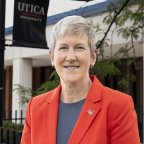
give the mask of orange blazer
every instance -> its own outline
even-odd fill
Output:
[[[138,133],[137,118],[132,99],[130,96],[118,91],[108,88],[104,86],[99,82],[95,76],[90,78],[92,78],[93,83],[89,91],[85,102],[79,117],[76,123],[69,140],[68,144],[140,144],[139,134]],[[61,86],[58,86],[56,89],[36,97],[32,98],[29,103],[27,108],[25,124],[21,140],[21,144],[56,144],[57,117],[58,113],[59,96],[61,90]]]

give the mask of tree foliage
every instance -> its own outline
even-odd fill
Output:
[[[15,92],[19,95],[20,95],[20,98],[17,100],[21,103],[19,104],[23,104],[27,103],[32,95],[32,93],[33,93],[31,88],[27,87],[24,86],[19,84],[15,84],[14,86],[16,87],[12,90]]]
[[[142,0],[136,0],[138,1],[130,0],[117,0],[113,2],[108,7],[109,11],[108,15],[103,19],[103,23],[108,26],[107,27],[107,28],[108,29],[104,30],[100,27],[100,24],[96,24],[95,29],[96,27],[96,35],[103,33],[103,37],[96,44],[97,49],[98,47],[98,59],[96,64],[91,71],[92,74],[100,75],[102,78],[107,77],[109,77],[117,75],[122,75],[121,70],[119,67],[120,64],[121,66],[120,59],[127,59],[127,64],[128,66],[133,65],[135,70],[136,69],[140,68],[136,60],[136,56],[135,53],[136,49],[135,45],[135,41],[139,41],[139,43],[143,43],[144,29],[144,1]],[[116,34],[118,38],[122,38],[127,42],[121,46],[117,51],[113,51],[114,49],[113,39]],[[132,74],[127,74],[129,75],[122,76],[122,78],[118,83],[121,85],[126,86],[129,81],[134,81],[136,80],[134,75]],[[110,52],[110,56],[105,56],[106,54],[106,49],[108,49],[112,52]],[[112,38],[108,38],[108,34],[110,34]]]

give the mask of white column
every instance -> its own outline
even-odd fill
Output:
[[[26,87],[32,88],[32,60],[28,59],[16,58],[13,61],[13,89],[14,89],[16,84],[19,84]],[[26,104],[24,105],[21,104],[20,99],[20,94],[18,92],[13,90],[12,99],[12,116],[14,119],[15,115],[15,110],[17,110],[17,115],[20,119],[21,114],[20,112],[22,109],[24,113],[24,117],[25,115]]]

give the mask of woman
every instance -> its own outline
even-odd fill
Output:
[[[52,33],[52,38],[50,48],[50,55],[52,64],[55,68],[60,78],[60,85],[55,89],[36,97],[32,98],[28,105],[25,124],[21,140],[21,144],[140,144],[139,136],[138,134],[137,119],[132,100],[130,96],[103,86],[95,76],[89,76],[89,68],[95,64],[96,60],[96,52],[92,27],[85,18],[78,16],[68,16],[57,23],[54,27]]]

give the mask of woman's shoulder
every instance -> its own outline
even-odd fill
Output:
[[[49,98],[50,100],[52,96],[53,98],[53,93],[55,92],[55,88],[54,90],[49,91],[39,95],[32,97],[30,101],[29,102],[30,107],[33,108],[39,108],[39,109],[44,107],[48,102]]]
[[[94,86],[92,90],[97,92],[94,92],[94,94],[96,97],[98,93],[99,94],[102,95],[98,97],[101,97],[102,102],[106,105],[111,105],[111,107],[115,107],[113,106],[119,107],[126,106],[124,107],[128,106],[132,106],[133,105],[133,101],[131,96],[125,93],[118,90],[115,90],[111,88],[104,86],[96,77],[96,76],[91,77],[95,80],[93,80],[94,82],[93,86]],[[99,90],[96,90],[97,89]]]
[[[35,101],[43,101],[44,99],[44,101],[50,96],[51,96],[54,90],[52,90],[47,92],[34,96],[33,99]]]
[[[117,98],[122,98],[126,99],[130,97],[131,96],[121,91],[117,90],[104,86],[103,87],[103,94],[108,96],[112,98],[112,99]]]
[[[134,107],[133,101],[131,96],[127,94],[117,90],[112,89],[107,87],[103,87],[102,97],[103,103],[109,107],[110,108],[117,110],[131,109],[135,108]]]

